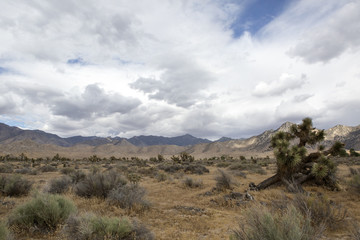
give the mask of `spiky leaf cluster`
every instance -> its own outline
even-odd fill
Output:
[[[325,180],[326,182],[326,179],[335,174],[336,167],[333,161],[327,157],[323,156],[321,156],[321,157],[313,166],[311,172],[318,181],[322,181]]]
[[[299,138],[299,146],[300,146],[304,147],[306,144],[313,145],[323,140],[324,140],[325,135],[324,130],[317,130],[313,127],[311,118],[306,118],[302,120],[302,124],[297,125],[297,124],[292,125],[290,129],[291,134],[298,138]]]
[[[297,168],[301,162],[302,158],[306,155],[306,150],[304,147],[300,147],[295,145],[290,147],[290,141],[293,137],[290,133],[278,132],[272,139],[271,143],[274,150],[274,154],[277,160],[278,172],[283,177],[289,176],[293,173],[296,172]]]

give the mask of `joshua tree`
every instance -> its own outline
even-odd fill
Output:
[[[298,185],[310,180],[315,180],[317,183],[329,186],[333,188],[337,188],[337,185],[335,177],[336,166],[328,156],[329,155],[337,155],[344,151],[344,144],[337,142],[328,150],[324,152],[324,147],[320,145],[318,151],[307,155],[306,145],[314,146],[323,140],[325,135],[324,130],[316,130],[312,125],[312,120],[309,118],[305,118],[300,125],[295,124],[291,126],[289,133],[285,132],[279,132],[274,135],[271,141],[271,146],[274,150],[274,154],[277,162],[277,173],[273,176],[265,180],[256,186],[259,190],[264,189],[272,185],[281,181],[287,182],[287,181],[292,180]]]

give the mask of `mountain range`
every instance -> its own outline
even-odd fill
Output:
[[[0,122],[0,155],[9,154],[18,155],[16,154],[25,153],[29,156],[36,157],[52,156],[58,153],[64,156],[78,158],[95,154],[106,157],[113,156],[156,156],[157,154],[172,155],[185,151],[198,157],[204,157],[226,155],[235,155],[260,156],[271,155],[270,142],[273,135],[279,131],[289,131],[290,127],[293,123],[289,122],[285,122],[276,130],[267,130],[259,135],[244,139],[234,139],[223,137],[215,141],[211,141],[207,139],[197,138],[189,134],[176,137],[150,136],[136,136],[131,138],[111,137],[101,137],[91,136],[89,137],[77,136],[66,138],[62,138],[57,135],[38,130],[24,130],[17,127],[12,127]],[[329,147],[334,141],[342,141],[347,149],[353,148],[360,151],[360,125],[353,127],[341,125],[325,130],[326,136],[322,144]]]

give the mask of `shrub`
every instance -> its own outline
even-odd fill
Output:
[[[356,221],[356,219],[352,224],[351,228],[350,226],[350,231],[352,236],[354,240],[360,240],[360,226]]]
[[[66,168],[62,168],[60,171],[62,174],[69,175],[74,173],[75,171],[75,169],[70,167],[64,167]]]
[[[90,213],[79,216],[74,215],[70,216],[66,223],[64,230],[65,234],[71,239],[78,240],[88,240],[92,239],[97,240],[105,239],[109,240],[126,239],[138,239],[149,240],[154,239],[153,234],[143,225],[136,222],[132,223],[128,220],[124,218],[122,219],[114,217],[110,218],[106,217],[99,217]]]
[[[72,183],[76,184],[81,181],[85,179],[86,178],[86,174],[82,171],[81,170],[77,170],[72,173],[70,175],[72,182]]]
[[[291,205],[287,207],[283,213],[274,213],[270,211],[262,206],[258,205],[246,213],[247,219],[246,218],[247,227],[241,224],[240,229],[234,231],[234,233],[231,239],[244,240],[264,240],[262,239],[271,240],[310,240],[318,238],[316,232],[311,225],[311,220],[308,215],[303,216],[295,207]]]
[[[38,169],[42,172],[56,172],[57,170],[57,168],[53,166],[49,165],[46,165],[41,167]]]
[[[135,173],[129,173],[128,175],[127,173],[127,178],[129,181],[130,182],[134,184],[136,184],[141,180],[141,176]]]
[[[168,178],[168,176],[164,173],[158,173],[156,176],[157,181],[162,182],[162,181],[166,181]]]
[[[23,205],[16,208],[9,218],[9,226],[15,226],[19,229],[26,230],[32,229],[36,229],[47,232],[56,230],[57,226],[64,223],[71,213],[74,213],[76,210],[75,205],[69,200],[63,197],[58,195],[46,194],[38,194],[29,201]]]
[[[202,175],[204,173],[209,173],[209,170],[205,167],[201,165],[191,165],[187,166],[184,170],[186,173],[197,174]]]
[[[193,188],[199,188],[203,187],[203,182],[200,180],[194,180],[191,178],[187,178],[184,180],[184,184],[186,187]]]
[[[145,189],[136,184],[127,184],[118,187],[114,189],[109,193],[108,198],[109,203],[120,207],[121,208],[131,209],[135,206],[138,206],[142,208],[147,207],[148,207],[149,204],[144,198],[146,191]]]
[[[15,173],[23,174],[36,175],[37,175],[37,174],[36,170],[30,170],[32,169],[25,167],[27,168],[17,169],[16,168]]]
[[[12,173],[13,171],[12,165],[8,164],[3,164],[1,165],[0,166],[0,173]]]
[[[235,184],[234,180],[233,179],[229,174],[222,170],[218,169],[219,175],[218,174],[215,178],[216,182],[216,187],[218,190],[225,191],[227,189],[232,189]]]
[[[355,168],[350,168],[351,178],[350,182],[349,183],[350,188],[352,188],[352,189],[356,191],[354,192],[360,193],[360,170],[354,169]]]
[[[331,229],[336,229],[340,227],[344,221],[347,216],[347,211],[339,205],[337,205],[324,197],[323,195],[317,196],[310,196],[303,194],[296,194],[294,201],[294,205],[304,214],[310,214],[311,220],[314,225],[319,226],[323,225],[328,227]]]
[[[174,173],[180,171],[178,170],[182,170],[185,168],[182,165],[178,164],[166,165],[168,164],[163,164],[158,166],[159,169],[164,171],[168,173]]]
[[[8,196],[20,196],[27,195],[31,189],[32,184],[29,180],[25,179],[18,175],[13,175],[11,176],[1,176],[0,179],[0,191],[3,195]]]
[[[230,170],[239,170],[243,171],[246,170],[250,172],[251,173],[255,173],[263,175],[267,174],[266,173],[266,171],[260,166],[262,165],[250,163],[237,163],[239,164],[234,164],[229,167]]]
[[[8,240],[13,239],[8,229],[4,223],[0,223],[0,240]]]
[[[55,179],[50,180],[49,189],[46,191],[53,194],[60,194],[66,192],[69,188],[71,183],[71,179],[69,177],[65,176],[64,177]]]
[[[87,197],[91,197],[93,196],[102,198],[106,198],[112,189],[117,188],[121,186],[126,184],[126,180],[120,175],[113,171],[108,171],[110,172],[102,173],[88,174],[84,179],[76,184],[75,188],[75,192],[78,196]]]

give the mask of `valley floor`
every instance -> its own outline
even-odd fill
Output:
[[[67,168],[76,168],[88,173],[97,168],[98,171],[104,172],[112,169],[126,176],[129,171],[142,177],[138,184],[147,190],[146,198],[150,205],[148,209],[135,209],[127,210],[111,205],[105,200],[97,198],[85,198],[77,196],[72,189],[63,194],[68,198],[72,200],[80,213],[91,212],[103,216],[125,216],[131,219],[136,219],[147,226],[154,234],[156,239],[229,239],[235,229],[239,229],[240,225],[245,223],[247,213],[259,204],[267,206],[280,201],[294,198],[294,194],[287,192],[284,186],[277,186],[261,191],[248,191],[250,182],[258,183],[270,176],[277,170],[273,161],[264,159],[256,163],[246,160],[246,164],[238,160],[220,161],[210,164],[203,161],[198,163],[208,168],[209,173],[197,174],[189,174],[181,170],[174,173],[166,172],[157,168],[160,163],[147,162],[138,165],[130,162],[113,161],[93,163],[85,161],[62,163],[49,162],[56,168],[53,172],[41,172],[39,168],[47,163],[42,163],[36,166],[30,163],[20,162],[3,162],[2,165],[10,165],[14,170],[26,168],[37,170],[37,175],[23,174],[24,178],[34,182],[32,191],[29,196],[21,197],[11,197],[1,196],[0,213],[1,221],[6,222],[7,218],[16,207],[28,201],[33,193],[44,191],[50,180],[64,175],[60,169]],[[360,169],[360,158],[351,161],[340,159],[337,173],[340,180],[341,191],[336,192],[313,185],[306,185],[303,189],[312,194],[326,196],[326,198],[348,210],[344,221],[360,223],[360,193],[355,193],[349,186],[350,176],[350,166],[354,169]],[[15,239],[66,239],[60,226],[56,232],[48,234],[35,232],[21,232],[17,234]],[[336,229],[326,229],[322,239],[352,239],[349,228],[351,224],[345,224]],[[215,179],[219,174],[219,168],[230,175],[234,182],[232,190],[218,191],[214,189],[217,183]],[[185,184],[187,177],[200,183],[200,187],[191,188]],[[240,199],[226,197],[232,192],[244,194]],[[246,191],[255,199],[251,200],[243,197]],[[2,177],[16,173],[1,173]]]

